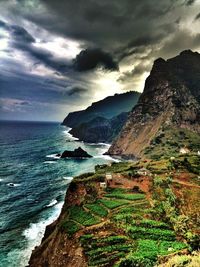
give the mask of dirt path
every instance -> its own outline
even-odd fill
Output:
[[[190,184],[192,183],[184,182],[176,179],[172,181],[174,182],[172,183],[177,183],[183,185],[191,187],[200,188],[200,186],[195,184]]]

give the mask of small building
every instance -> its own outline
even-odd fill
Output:
[[[100,182],[100,188],[103,189],[107,188],[107,183],[105,182]]]
[[[185,154],[190,153],[190,150],[186,147],[180,148],[180,151],[179,151],[181,154]]]
[[[197,155],[200,156],[200,151],[199,152],[198,150]]]
[[[106,173],[106,179],[107,181],[111,181],[112,179],[113,178],[111,173]]]
[[[137,172],[137,174],[145,176],[147,175],[151,175],[150,171],[143,167],[144,168],[139,169]]]

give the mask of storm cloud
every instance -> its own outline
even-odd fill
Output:
[[[85,49],[80,52],[73,61],[74,69],[78,71],[86,71],[94,69],[98,67],[99,66],[103,67],[106,70],[114,71],[119,69],[117,63],[115,62],[110,54],[105,52],[100,49]]]
[[[0,0],[1,5],[0,16],[0,58],[1,62],[0,73],[1,99],[6,99],[7,106],[13,105],[18,111],[27,110],[27,115],[34,111],[34,115],[40,119],[42,106],[45,107],[44,118],[49,114],[48,118],[52,117],[62,120],[67,112],[84,107],[95,101],[112,94],[130,90],[142,91],[145,79],[148,75],[154,60],[158,57],[169,58],[175,56],[185,49],[191,49],[195,51],[200,51],[200,18],[198,10],[200,10],[200,2],[196,0],[168,0],[162,1],[150,0],[109,0],[64,0],[60,1],[50,0]],[[30,105],[13,104],[26,102]],[[12,112],[7,115],[12,117]],[[36,111],[38,106],[38,116]]]

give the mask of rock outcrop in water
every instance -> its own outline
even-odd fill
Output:
[[[62,153],[61,158],[91,158],[92,156],[90,155],[84,150],[80,147],[79,147],[73,151],[66,150]]]
[[[184,136],[189,136],[188,131],[196,134],[196,139],[200,132],[200,54],[189,50],[185,50],[179,55],[171,59],[165,60],[160,58],[155,61],[150,74],[146,81],[144,91],[140,97],[138,103],[133,109],[119,136],[114,142],[107,153],[114,155],[119,155],[131,157],[141,157],[150,147],[149,151],[155,149],[155,144],[157,149],[159,145],[155,143],[159,140],[163,146],[162,139],[167,141],[166,135],[168,137],[168,141],[171,142],[175,139],[177,146],[180,150],[179,143],[183,141]],[[180,129],[182,133],[175,134]],[[163,148],[162,154],[166,153],[164,148]]]

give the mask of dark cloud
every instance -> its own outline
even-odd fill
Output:
[[[136,65],[134,69],[131,71],[123,72],[118,79],[118,81],[122,83],[126,83],[128,81],[134,81],[134,79],[136,79],[142,75],[145,71],[149,72],[151,68],[152,67],[150,63],[145,63],[141,62],[140,64]]]
[[[51,53],[48,50],[34,46],[35,40],[31,34],[26,30],[22,27],[15,25],[11,25],[2,21],[0,21],[0,27],[1,27],[8,31],[10,35],[11,35],[9,44],[12,49],[18,49],[22,51],[28,55],[30,57],[36,61],[34,65],[34,66],[37,65],[42,64],[48,67],[49,68],[53,69],[59,73],[64,73],[68,71],[71,67],[71,63],[65,59],[65,57],[63,54],[63,58],[57,58]]]
[[[75,96],[86,93],[88,90],[86,88],[74,87],[69,90],[68,91],[68,95],[70,96],[77,95]]]
[[[195,18],[195,20],[199,20],[200,18],[200,13],[198,13]]]
[[[64,0],[60,1],[50,0],[1,0],[1,16],[4,21],[0,21],[0,26],[3,30],[0,37],[3,42],[0,75],[1,91],[5,98],[15,98],[20,97],[20,101],[39,101],[44,105],[59,105],[69,104],[70,108],[75,103],[87,105],[100,95],[98,91],[102,87],[103,97],[113,92],[118,85],[116,81],[120,82],[119,87],[125,90],[131,89],[142,90],[142,81],[145,72],[149,71],[154,60],[158,57],[169,58],[179,54],[181,50],[190,49],[199,49],[200,35],[197,26],[199,19],[199,1],[191,0],[167,0],[163,1],[155,0],[100,0]],[[67,57],[59,52],[52,50],[53,45],[62,51],[67,51]],[[110,73],[101,70],[118,70],[120,66],[122,72]],[[4,55],[14,61],[6,63]],[[41,69],[41,76],[33,75],[29,72],[37,73]],[[28,60],[17,67],[17,63],[24,59]],[[111,87],[105,85],[107,81],[111,82]],[[5,31],[9,32],[9,40]],[[66,49],[69,41],[69,50]],[[6,71],[2,70],[6,65]],[[23,106],[28,108],[32,105]],[[73,61],[71,56],[75,57]],[[98,71],[94,71],[99,67]],[[101,86],[101,78],[103,81]]]
[[[35,42],[35,39],[22,27],[15,25],[11,25],[9,28],[14,39],[17,41],[22,42],[20,41],[27,43],[31,43]]]
[[[115,71],[119,69],[117,63],[115,62],[110,54],[101,50],[102,49],[84,49],[86,50],[82,50],[76,57],[73,62],[74,69],[81,72],[82,71],[86,71],[94,69],[100,66],[104,68],[106,70]]]
[[[145,0],[144,1],[138,0],[109,0],[111,1],[103,0],[76,0],[64,0],[60,1],[50,0],[42,0],[38,2],[43,4],[47,10],[47,12],[41,11],[34,4],[34,8],[23,7],[22,2],[26,3],[26,1],[20,1],[20,9],[14,8],[13,6],[13,12],[19,13],[28,20],[29,20],[43,27],[49,31],[57,34],[86,42],[86,46],[101,47],[110,52],[119,47],[128,44],[132,38],[132,40],[145,39],[145,37],[164,30],[166,35],[172,30],[166,27],[169,23],[173,28],[174,20],[169,20],[170,13],[178,6],[182,4],[183,0],[167,0],[163,1],[151,0],[153,1]]]
[[[186,0],[185,2],[186,6],[190,6],[194,4],[196,0]]]

